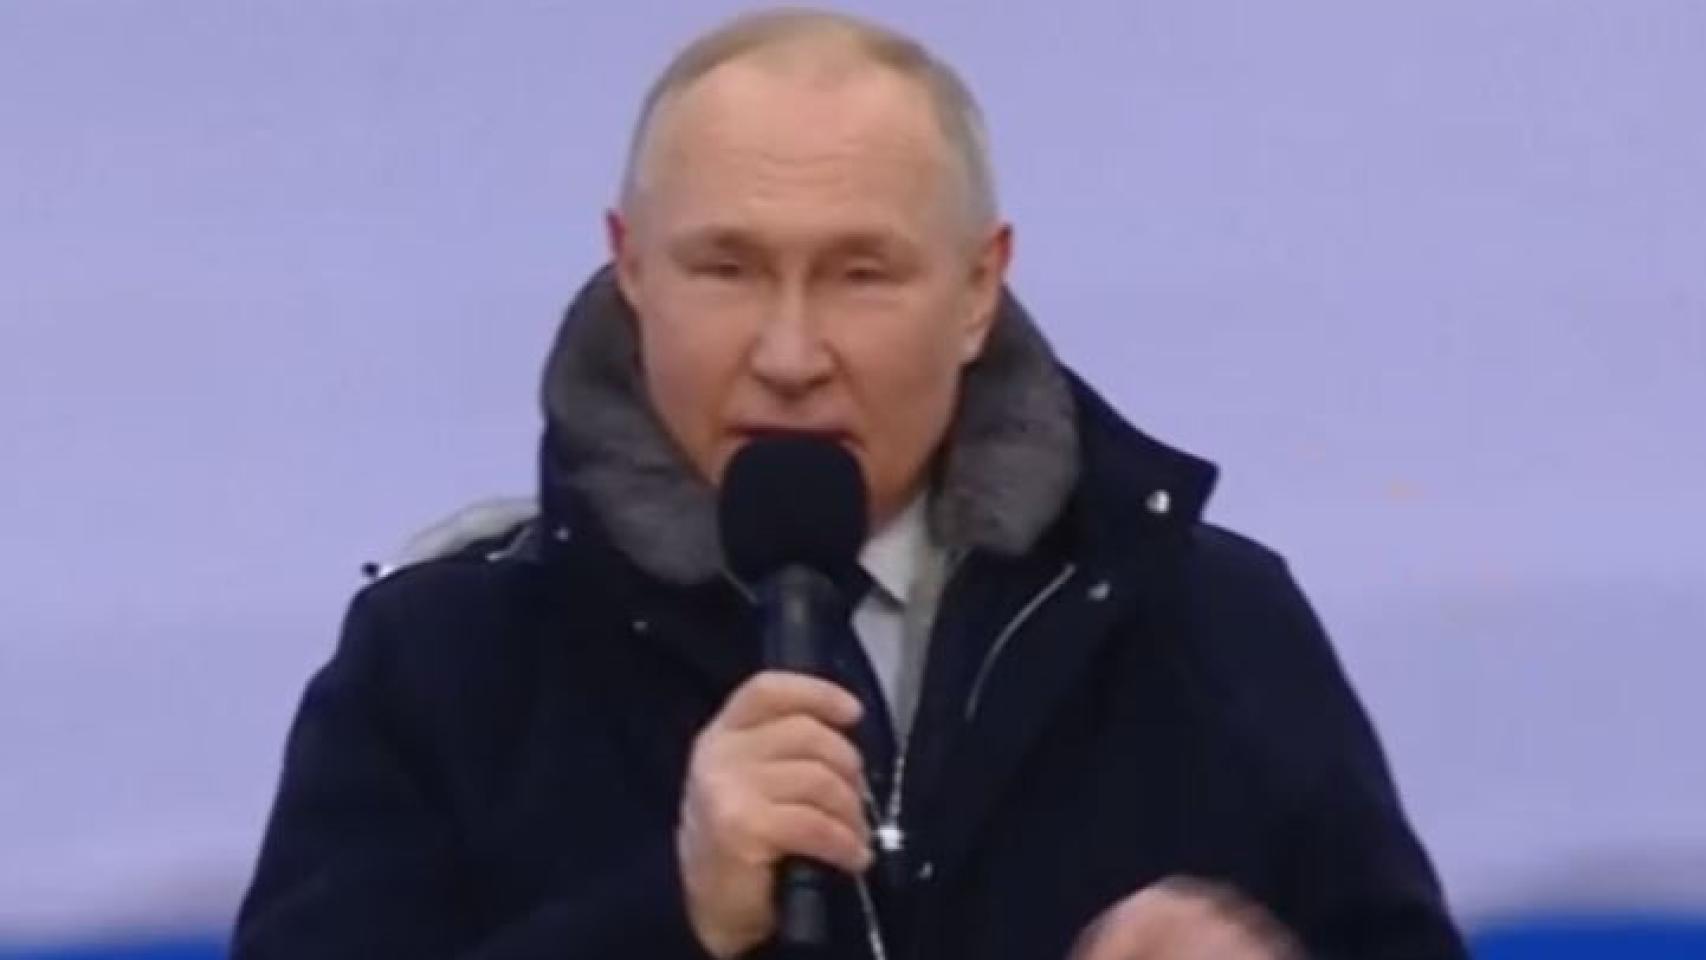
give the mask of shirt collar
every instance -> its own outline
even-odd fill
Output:
[[[904,606],[914,579],[927,552],[932,549],[926,518],[926,496],[921,493],[899,514],[866,541],[859,558],[861,566],[881,591],[894,603]]]

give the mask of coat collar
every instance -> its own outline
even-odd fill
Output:
[[[633,313],[607,265],[592,277],[569,308],[546,366],[542,395],[547,424],[541,459],[542,505],[549,523],[564,523],[570,513],[595,520],[612,543],[639,568],[665,583],[687,586],[715,579],[724,566],[717,534],[715,491],[687,466],[646,399]],[[1005,294],[983,355],[966,369],[954,417],[939,453],[928,519],[933,537],[945,550],[983,550],[1010,557],[1025,553],[1057,519],[1077,482],[1081,463],[1072,389],[1048,345],[1016,298]]]
[[[980,548],[1008,558],[1033,549],[1056,522],[1070,524],[1070,540],[1092,554],[1116,557],[1129,551],[1132,531],[1184,530],[1199,520],[1217,479],[1216,467],[1139,432],[1082,379],[1057,362],[1045,339],[1015,297],[1006,292],[986,353],[966,371],[958,410],[938,464],[938,495],[931,499],[929,521],[934,542],[952,553]],[[577,529],[604,540],[637,568],[667,584],[705,584],[723,568],[715,520],[714,492],[686,467],[644,397],[633,315],[607,266],[595,273],[571,303],[546,364],[542,395],[546,424],[539,457],[542,521],[537,555],[547,555],[567,531]]]
[[[1076,409],[1082,452],[1082,473],[1066,512],[1073,528],[1073,542],[1079,546],[1081,559],[1093,565],[1118,566],[1157,538],[1176,540],[1200,522],[1219,477],[1215,464],[1165,444],[1136,428],[1075,373],[1066,373]]]

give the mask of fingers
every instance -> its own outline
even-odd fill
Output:
[[[749,868],[768,868],[788,856],[806,857],[831,864],[849,872],[861,872],[869,866],[870,850],[868,831],[857,798],[839,777],[819,764],[800,762],[753,770],[742,780],[705,785],[692,807],[693,829],[714,840],[715,846],[727,856]]]
[[[688,767],[676,843],[689,919],[700,942],[718,956],[734,956],[762,940],[774,926],[773,871],[780,859],[803,856],[855,874],[864,871],[870,864],[869,828],[862,806],[862,756],[841,730],[859,719],[860,705],[856,697],[834,684],[798,674],[764,672],[741,686],[696,739]]]
[[[762,763],[795,760],[811,760],[824,764],[857,789],[863,772],[863,757],[845,735],[813,718],[794,716],[771,721],[764,725],[725,735],[718,746],[740,762]]]
[[[724,838],[730,847],[740,847],[744,841],[771,836],[763,822],[778,806],[796,806],[811,809],[839,824],[861,848],[868,846],[868,824],[864,813],[860,758],[856,749],[839,733],[808,717],[790,717],[738,733],[705,738],[689,771],[688,795],[710,809],[714,835]],[[809,854],[809,850],[785,847],[759,855],[747,850],[744,858],[751,862],[771,862],[784,854]],[[795,835],[790,831],[781,835],[782,840]]]
[[[853,829],[861,843],[866,842],[868,829],[861,795],[842,775],[822,764],[812,761],[784,761],[765,766],[756,775],[756,788],[772,802],[778,804],[796,804],[814,808],[835,820]]]
[[[801,675],[781,673],[760,674],[733,694],[717,719],[701,734],[701,744],[712,757],[715,766],[733,763],[757,763],[788,760],[817,760],[837,772],[856,791],[861,789],[864,758],[840,728],[856,720],[862,707],[856,697],[834,684]]]
[[[758,725],[777,718],[796,714],[813,717],[827,725],[844,728],[858,722],[863,707],[855,696],[834,683],[802,674],[780,671],[768,671],[757,675],[737,689],[721,711],[717,723],[727,730],[739,730]]]
[[[783,856],[801,856],[832,865],[847,873],[860,874],[871,865],[872,853],[868,841],[861,831],[850,829],[847,823],[833,818],[814,807],[784,804],[775,806],[759,827],[758,833],[768,849],[779,853],[772,859],[779,859]]]
[[[770,673],[757,676],[733,694],[721,714],[701,733],[689,771],[688,798],[717,844],[748,865],[769,865],[786,856],[809,856],[854,872],[863,870],[869,861],[869,826],[864,812],[863,759],[846,735],[831,724],[857,719],[859,700],[836,685],[797,674]]]

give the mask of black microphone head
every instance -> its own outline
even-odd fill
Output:
[[[723,475],[719,503],[720,532],[724,554],[733,573],[752,583],[793,564],[803,565],[835,578],[852,567],[867,534],[866,484],[860,466],[850,452],[828,437],[804,433],[768,435],[747,443],[733,456]]]

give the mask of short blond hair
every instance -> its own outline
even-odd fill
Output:
[[[917,41],[884,26],[850,15],[806,8],[780,8],[742,15],[698,37],[677,53],[648,90],[634,128],[622,177],[620,203],[627,210],[639,191],[640,172],[659,105],[722,64],[767,52],[814,42],[834,42],[859,63],[886,67],[920,84],[929,99],[946,142],[963,169],[971,218],[981,225],[997,219],[998,205],[984,116],[970,90],[954,70]]]

